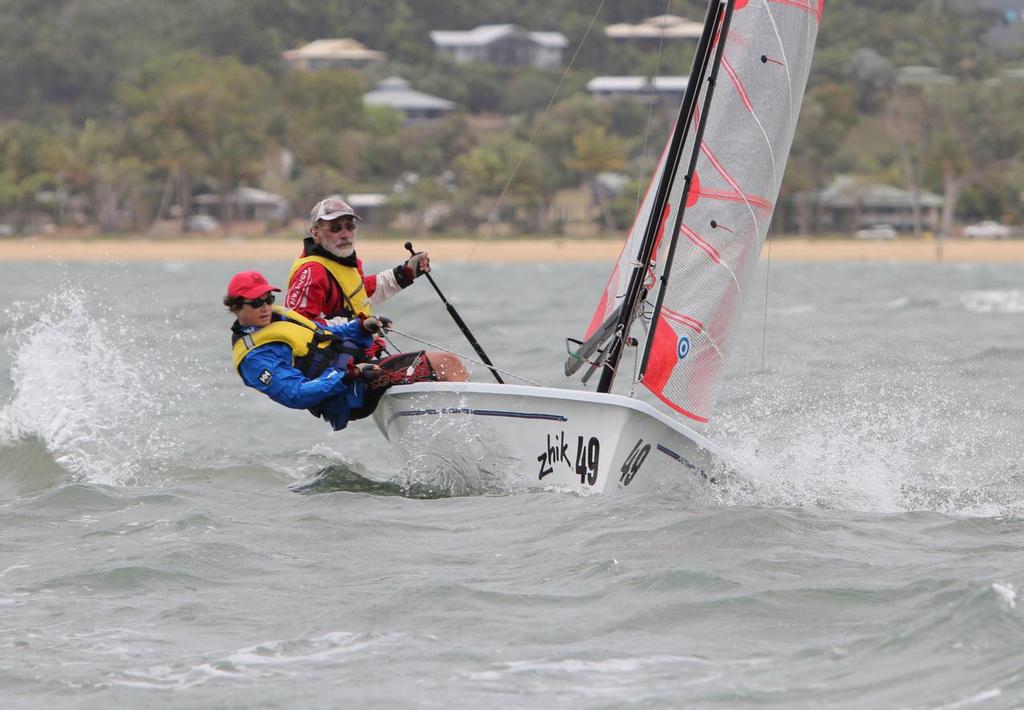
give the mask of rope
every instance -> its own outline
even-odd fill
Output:
[[[600,4],[594,14],[583,36],[578,43],[573,54],[564,71],[560,80],[542,113],[533,122],[533,129],[528,141],[528,147],[533,145],[540,127],[541,120],[548,112],[557,98],[564,83],[605,4],[606,0],[601,0]],[[497,200],[488,215],[489,221],[496,216],[508,190],[514,179],[523,161],[523,156],[521,155],[512,170]],[[466,264],[472,259],[479,241],[477,238],[474,242],[469,254],[466,259]]]
[[[766,239],[767,243],[766,266],[764,308],[762,330],[761,372],[765,372],[766,345],[769,292],[769,287],[771,271],[771,254],[772,240],[769,235]]]
[[[493,369],[502,374],[532,385],[540,387],[545,387],[547,386],[527,378],[482,362],[466,355],[443,347],[412,335],[390,327],[389,332],[396,334],[439,351],[454,355],[464,360],[486,368]],[[386,341],[391,344],[390,338]]]

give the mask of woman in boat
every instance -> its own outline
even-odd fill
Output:
[[[330,423],[336,431],[345,428],[349,421],[371,415],[384,391],[393,385],[428,380],[468,378],[458,359],[453,358],[460,371],[445,362],[445,370],[435,369],[433,361],[423,352],[401,353],[376,361],[366,361],[365,352],[374,342],[373,335],[383,333],[390,321],[385,318],[369,317],[357,318],[339,325],[321,325],[297,313],[273,305],[278,288],[271,286],[263,275],[254,270],[237,273],[230,281],[223,303],[237,318],[231,327],[234,366],[245,384],[262,392],[278,403],[291,408],[305,409]]]

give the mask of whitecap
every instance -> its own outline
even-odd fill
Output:
[[[982,290],[972,291],[961,294],[960,299],[966,310],[979,314],[1019,314],[1024,313],[1024,291],[1014,289],[1010,290]]]

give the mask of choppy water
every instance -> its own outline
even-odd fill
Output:
[[[0,701],[3,707],[538,707],[1007,708],[1024,706],[1024,508],[1024,266],[773,265],[766,317],[763,277],[755,289],[709,434],[733,452],[732,474],[712,498],[694,499],[684,487],[648,496],[588,497],[549,492],[444,496],[446,482],[419,479],[384,442],[371,421],[337,434],[305,413],[285,410],[242,385],[229,366],[227,316],[218,300],[235,269],[257,267],[279,282],[287,265],[249,263],[234,264],[0,265],[5,318],[0,325]],[[434,274],[500,366],[559,385],[564,336],[581,334],[608,269],[600,265],[469,265],[440,265]],[[462,349],[462,341],[425,283],[382,309],[406,329]]]

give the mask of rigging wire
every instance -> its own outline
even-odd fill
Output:
[[[578,43],[575,50],[562,75],[553,93],[541,114],[533,121],[534,125],[528,141],[528,146],[533,146],[541,121],[548,112],[557,98],[564,83],[605,4],[606,0],[601,0],[600,4],[592,17],[584,34]],[[506,194],[522,163],[524,157],[520,155],[494,205],[488,214],[488,219],[497,214]],[[479,241],[476,239],[464,263],[468,263],[472,259]]]
[[[646,160],[655,107],[657,102],[655,93],[650,102],[641,151],[640,165],[644,164]],[[654,91],[653,78],[659,76],[664,52],[665,35],[663,31],[659,39],[654,72],[652,79],[652,94]],[[635,201],[634,214],[638,213],[640,209],[644,187],[642,179],[638,179]],[[670,16],[674,0],[666,0],[664,16]]]
[[[545,387],[547,386],[530,379],[485,363],[453,350],[441,346],[399,330],[389,327],[388,332],[401,336],[439,351],[454,355],[469,362],[491,369],[497,370],[499,373],[532,385],[540,387]],[[386,341],[399,353],[400,349],[394,346],[390,339],[385,336]]]
[[[766,266],[765,289],[764,306],[762,332],[761,372],[765,372],[766,345],[767,323],[769,292],[769,286],[771,270],[771,254],[772,240],[770,235],[766,235],[767,250],[766,257]]]

